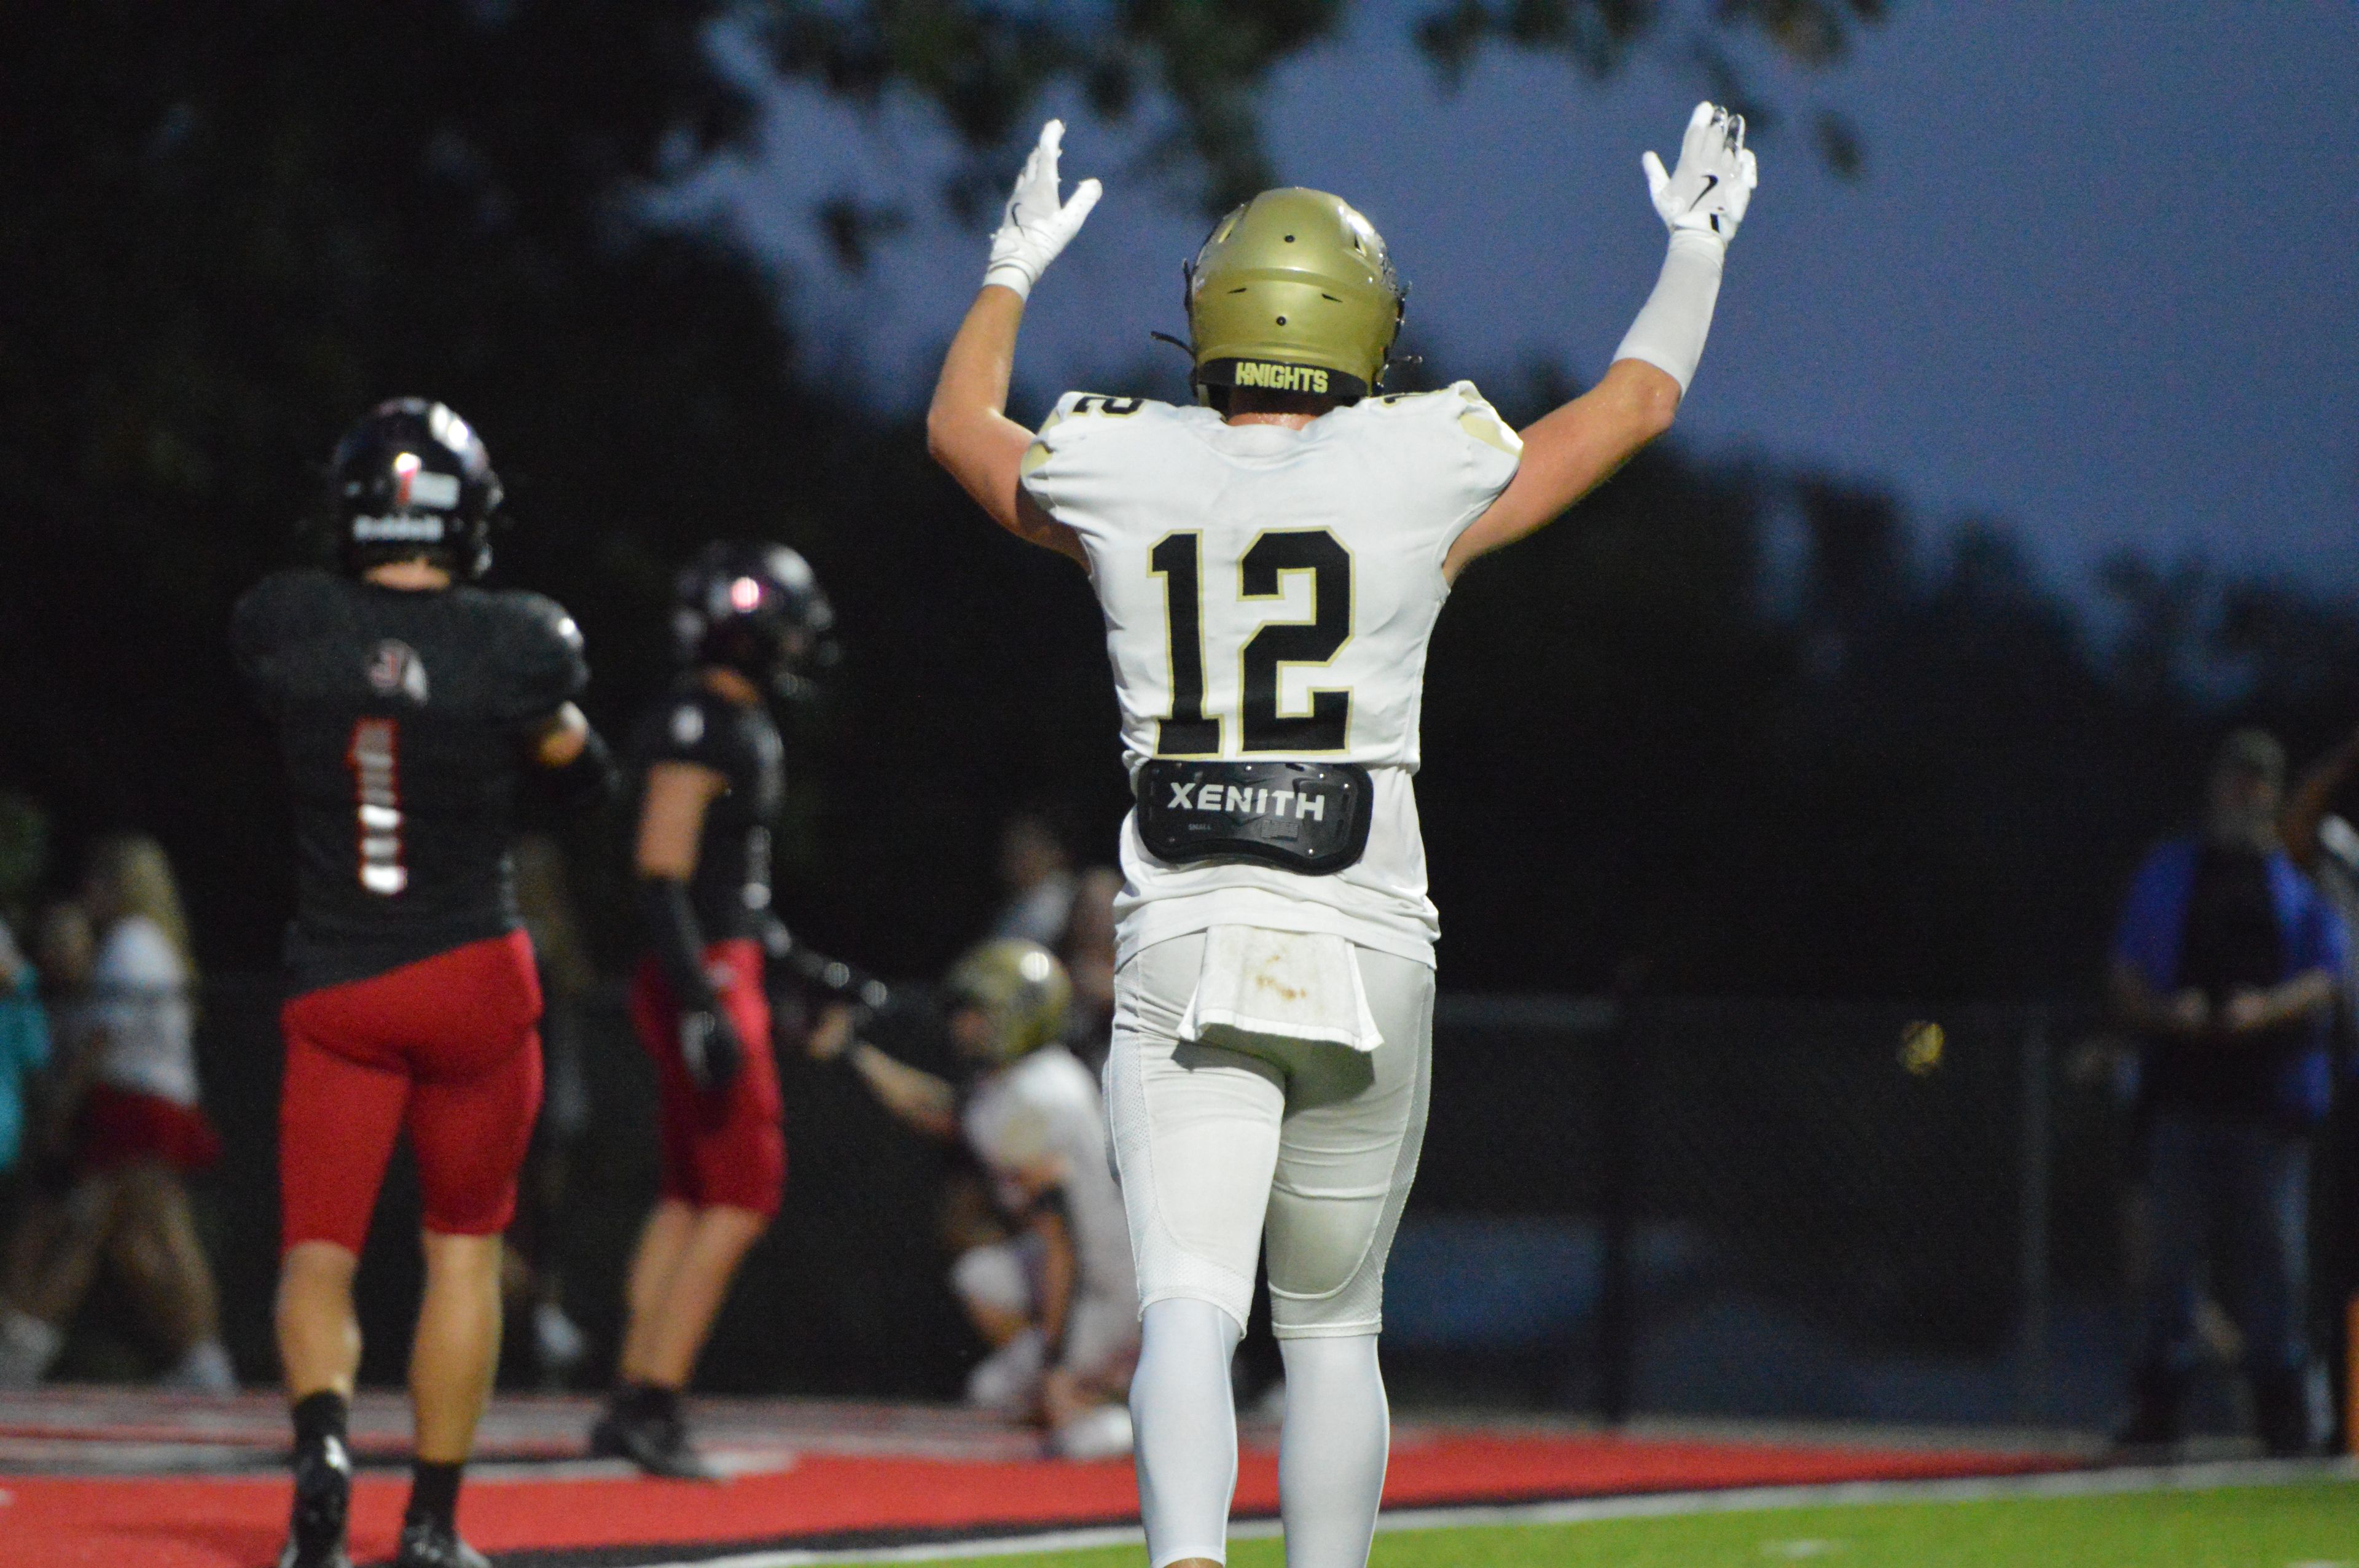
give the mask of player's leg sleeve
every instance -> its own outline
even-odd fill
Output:
[[[1274,1332],[1278,1338],[1371,1336],[1381,1327],[1383,1277],[1386,1258],[1414,1178],[1428,1110],[1434,971],[1414,961],[1356,948],[1371,1010],[1386,1044],[1364,1054],[1321,1043],[1293,1047],[1284,1132],[1268,1206],[1268,1269]]]
[[[1179,1041],[1176,1034],[1201,968],[1202,937],[1180,937],[1145,949],[1122,968],[1116,981],[1116,1011],[1107,1075],[1112,1128],[1142,1306],[1183,1296],[1215,1303],[1242,1328],[1249,1314],[1256,1262],[1286,1104],[1280,1071],[1275,1065],[1240,1053]]]
[[[538,1032],[528,1028],[521,1044],[487,1069],[466,1079],[421,1081],[413,1088],[408,1125],[419,1173],[424,1228],[444,1235],[478,1236],[504,1231],[515,1214],[518,1176],[541,1098],[542,1065]]]
[[[1344,1337],[1293,1337],[1280,1342],[1285,1371],[1285,1415],[1280,1442],[1279,1488],[1288,1568],[1366,1568],[1379,1508],[1388,1453],[1388,1411],[1374,1334]]]
[[[383,1176],[402,1121],[410,1085],[405,1074],[353,1061],[328,1049],[309,1031],[300,998],[282,1013],[287,1056],[281,1089],[279,1167],[283,1249],[306,1241],[329,1241],[356,1254],[362,1250]]]
[[[1194,1556],[1225,1562],[1225,1528],[1236,1476],[1237,1442],[1230,1365],[1242,1332],[1235,1317],[1201,1299],[1175,1298],[1150,1303],[1144,1312],[1142,1346],[1130,1399],[1141,1509],[1152,1568]]]

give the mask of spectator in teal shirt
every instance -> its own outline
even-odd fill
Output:
[[[10,925],[38,885],[45,865],[47,843],[46,818],[32,800],[13,792],[0,792],[0,1176],[13,1170],[21,1156],[24,1133],[26,1082],[49,1060],[49,1034],[47,1018],[38,1000],[38,974],[18,949]]]
[[[0,922],[0,1175],[13,1170],[20,1155],[24,1131],[26,1079],[45,1065],[49,1057],[49,1033],[46,1014],[39,1001],[36,970],[19,953],[7,925]]]

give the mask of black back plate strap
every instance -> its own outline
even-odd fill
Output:
[[[1253,860],[1306,875],[1333,874],[1359,861],[1365,849],[1373,817],[1373,781],[1364,764],[1276,761],[1203,761],[1158,757],[1143,762],[1133,779],[1137,824],[1145,847],[1163,860],[1182,864],[1222,860]]]

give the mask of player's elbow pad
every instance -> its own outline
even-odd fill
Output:
[[[650,949],[673,989],[679,1006],[686,1010],[710,1010],[714,1004],[714,994],[703,965],[703,941],[685,882],[675,877],[644,876],[638,881],[638,901],[643,931]]]
[[[587,813],[603,806],[615,793],[620,777],[612,753],[603,737],[593,729],[586,731],[582,748],[571,761],[548,772],[546,784],[550,800],[566,810]]]

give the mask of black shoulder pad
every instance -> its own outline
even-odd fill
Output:
[[[320,601],[335,588],[336,579],[313,568],[277,571],[253,586],[237,601],[231,619],[230,638],[233,656],[243,676],[266,698],[276,687],[279,655],[289,643],[301,638],[318,618]]]
[[[537,593],[511,591],[498,595],[495,601],[501,624],[498,642],[502,662],[514,685],[514,715],[522,721],[542,718],[582,693],[590,679],[581,633],[570,615],[556,601]]]

